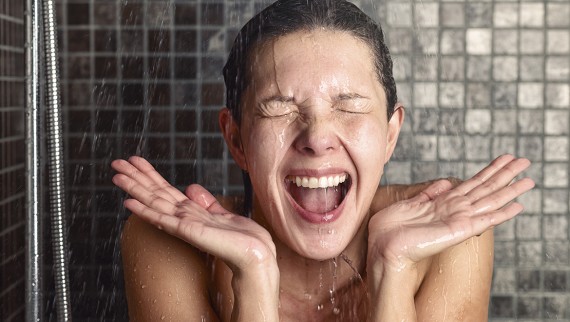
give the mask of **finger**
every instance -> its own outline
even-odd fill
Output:
[[[514,160],[514,156],[507,154],[499,157],[492,161],[491,164],[486,167],[470,179],[457,186],[455,190],[465,195],[466,194],[479,185],[487,180],[492,176],[498,171],[508,164],[513,160]]]
[[[489,195],[479,200],[473,204],[474,213],[478,214],[486,212],[491,212],[500,209],[516,198],[530,190],[534,187],[534,181],[528,178],[524,178]]]
[[[516,202],[513,202],[498,210],[486,213],[473,217],[472,218],[473,230],[472,232],[473,236],[480,235],[487,230],[505,222],[511,219],[523,211],[524,207],[520,204]]]
[[[197,184],[192,184],[186,188],[185,193],[187,197],[199,205],[210,212],[219,214],[224,213],[229,213],[230,211],[226,210],[210,192],[201,186]]]
[[[473,189],[466,195],[471,202],[475,202],[494,192],[499,190],[508,185],[520,174],[530,166],[530,161],[526,159],[515,159],[497,172],[490,178],[478,186]]]
[[[143,186],[141,185],[135,180],[123,174],[119,173],[113,177],[113,183],[122,189],[130,195],[148,207],[164,213],[175,213],[176,207],[175,203],[170,200],[164,198],[148,190]]]
[[[442,179],[444,180],[438,180],[431,184],[417,195],[409,200],[412,202],[416,202],[421,203],[429,201],[434,199],[438,196],[445,192],[449,191],[454,185],[448,180]]]
[[[162,197],[173,202],[180,202],[187,198],[182,193],[167,182],[145,159],[136,156],[129,158],[129,161],[121,160],[116,160],[111,164],[114,169],[130,177],[134,180],[138,182],[148,190],[153,191]]]
[[[164,230],[170,234],[174,232],[179,224],[180,218],[162,213],[150,208],[136,199],[128,199],[124,201],[124,206],[133,213],[145,221],[155,226],[159,229]]]

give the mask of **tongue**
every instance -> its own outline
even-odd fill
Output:
[[[333,210],[339,205],[342,200],[342,195],[340,186],[332,188],[322,188],[312,189],[301,187],[291,184],[290,187],[290,193],[295,200],[301,207],[310,212],[324,214]]]

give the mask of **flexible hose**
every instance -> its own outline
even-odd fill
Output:
[[[38,0],[26,0],[26,7],[27,12],[26,21],[27,26],[26,41],[26,147],[27,151],[26,168],[26,245],[27,249],[26,258],[26,322],[37,322],[41,320],[42,308],[42,223],[41,210],[42,204],[41,195],[41,179],[40,134],[41,126],[39,109],[41,100],[40,81],[40,11]]]
[[[54,0],[43,0],[44,41],[46,58],[46,77],[47,95],[46,99],[47,109],[47,128],[48,134],[47,145],[48,155],[49,193],[52,239],[56,300],[56,311],[58,321],[71,321],[69,294],[69,281],[67,269],[67,252],[65,214],[64,181],[63,161],[62,118],[59,89],[58,55],[55,10]]]

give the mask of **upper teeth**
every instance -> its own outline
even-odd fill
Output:
[[[316,177],[302,177],[296,176],[290,179],[299,187],[303,186],[302,187],[314,189],[317,188],[324,188],[333,187],[337,186],[345,181],[347,176],[346,174],[341,174],[343,175]]]

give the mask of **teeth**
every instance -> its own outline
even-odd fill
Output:
[[[317,178],[318,177],[301,177],[297,176],[288,178],[290,181],[294,183],[299,187],[303,187],[313,189],[320,188],[324,188],[335,187],[342,183],[346,181],[347,175],[343,174],[344,175],[329,176],[325,176]]]

